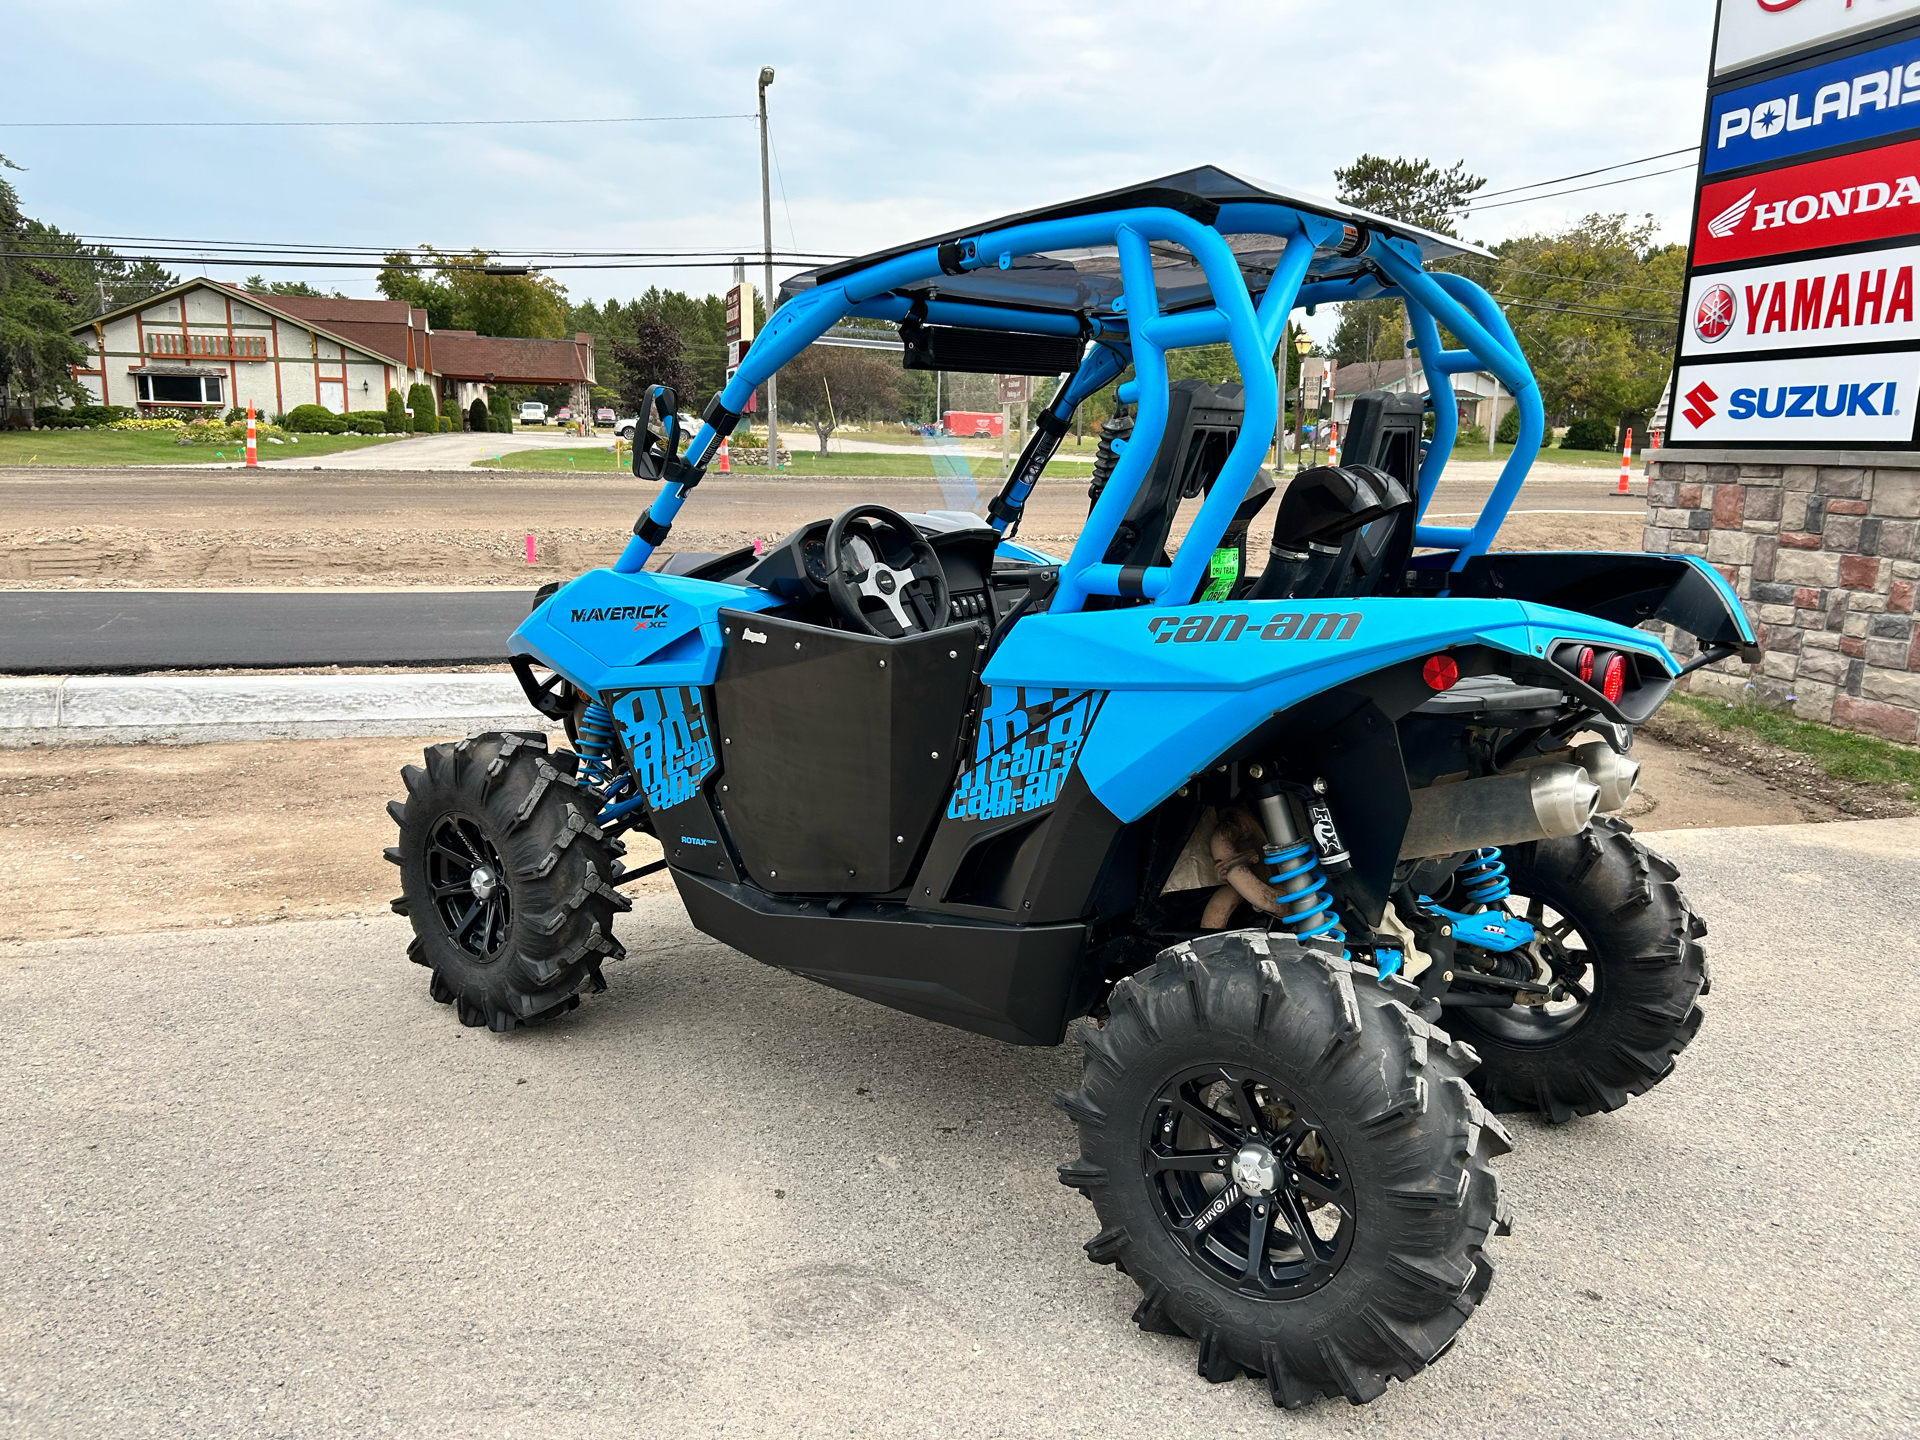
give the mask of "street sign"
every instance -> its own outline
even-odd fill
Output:
[[[1031,396],[1032,377],[1027,375],[999,375],[999,396],[1001,405],[1024,404]]]
[[[735,343],[750,344],[755,335],[755,289],[751,282],[743,282],[728,289],[725,296],[725,337],[731,348]],[[729,361],[734,367],[739,363],[737,356]]]

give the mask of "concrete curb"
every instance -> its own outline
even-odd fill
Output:
[[[481,674],[414,674],[410,675],[157,677],[91,676],[0,678],[0,746],[146,742],[189,743],[252,738],[341,738],[357,736],[438,734],[500,728],[556,728],[530,708],[512,676]]]

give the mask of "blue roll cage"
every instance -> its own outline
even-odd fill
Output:
[[[1371,273],[1307,283],[1315,250],[1350,242],[1351,223],[1273,202],[1223,204],[1211,225],[1171,208],[1143,207],[1018,224],[893,256],[793,296],[774,311],[718,398],[736,416],[761,384],[846,316],[902,321],[912,312],[929,323],[1057,336],[1089,337],[1081,361],[1048,407],[1058,421],[1132,365],[1135,377],[1118,387],[1118,398],[1137,407],[1132,435],[1061,571],[1050,613],[1079,611],[1089,596],[1143,595],[1149,604],[1185,605],[1199,589],[1207,566],[1262,462],[1280,410],[1273,362],[1293,309],[1396,294],[1405,303],[1433,405],[1435,427],[1418,475],[1417,516],[1424,516],[1456,439],[1458,420],[1451,376],[1487,370],[1515,397],[1520,418],[1517,443],[1479,516],[1470,528],[1416,525],[1415,545],[1451,554],[1453,571],[1489,548],[1531,466],[1546,426],[1539,391],[1510,326],[1489,293],[1462,275],[1426,272],[1417,242],[1369,229],[1359,255]],[[1102,559],[1149,471],[1164,432],[1169,408],[1168,350],[1227,343],[1241,372],[1245,405],[1240,432],[1171,565],[1151,567],[1123,590],[1121,568]],[[911,302],[892,291],[946,274],[1010,265],[1017,256],[1110,244],[1118,252],[1122,289],[1111,316],[1094,317],[940,300]],[[1181,245],[1198,261],[1213,304],[1166,314],[1157,295],[1150,244]],[[684,456],[692,478],[667,479],[646,513],[657,536],[670,527],[722,437],[703,422]],[[1257,302],[1226,235],[1270,235],[1284,242],[1280,260]],[[637,533],[612,568],[621,573],[640,571],[656,545]],[[1020,473],[1007,499],[1017,511],[1037,476]],[[1464,344],[1445,349],[1441,326]],[[1007,522],[997,516],[989,523],[1004,534]]]

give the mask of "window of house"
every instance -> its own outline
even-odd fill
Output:
[[[152,375],[136,375],[136,391],[138,400],[143,403],[165,405],[219,405],[224,403],[224,377],[211,375],[204,376]]]

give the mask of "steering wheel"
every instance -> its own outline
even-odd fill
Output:
[[[843,511],[832,520],[823,547],[828,592],[837,611],[854,630],[887,639],[940,629],[946,623],[950,593],[944,572],[929,543],[898,513],[877,504],[862,504]],[[911,557],[905,566],[895,566],[887,555]],[[879,602],[871,611],[864,601]]]

